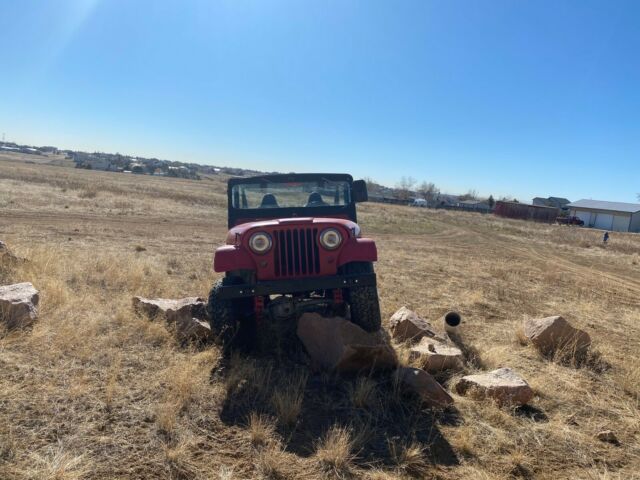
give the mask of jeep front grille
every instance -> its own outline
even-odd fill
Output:
[[[316,275],[320,273],[320,269],[319,248],[316,240],[318,231],[318,228],[304,228],[300,229],[288,229],[275,231],[273,236],[274,240],[274,268],[276,277],[289,277],[303,275]]]

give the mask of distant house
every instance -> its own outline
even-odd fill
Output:
[[[109,159],[102,157],[89,157],[84,160],[81,164],[83,168],[87,168],[95,170],[109,170],[111,167],[111,163]]]
[[[454,195],[446,194],[438,194],[435,200],[436,206],[441,207],[456,206],[459,200],[458,196]]]
[[[23,146],[19,148],[19,150],[21,153],[30,154],[40,154],[42,153],[38,150],[34,148],[30,147]]]
[[[465,200],[461,201],[458,201],[456,207],[462,208],[466,210],[487,212],[491,211],[491,207],[484,201],[478,200]]]
[[[72,156],[77,168],[83,168],[95,170],[116,170],[110,158],[102,154],[97,153],[93,154],[82,152],[73,152]]]
[[[585,226],[606,230],[625,232],[640,232],[640,204],[617,202],[590,200],[584,199],[568,204],[570,215],[579,217],[583,221]]]
[[[145,170],[144,165],[136,163],[132,164],[130,164],[130,168],[133,174],[144,174],[145,172]]]
[[[531,203],[535,206],[542,206],[553,207],[562,209],[566,207],[566,205],[570,203],[568,199],[560,197],[551,197],[545,198],[539,197],[535,197]]]
[[[55,154],[59,153],[57,147],[51,146],[42,146],[44,147],[39,147],[39,150],[44,153]]]

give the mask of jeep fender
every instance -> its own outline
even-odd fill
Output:
[[[345,244],[340,252],[337,265],[340,266],[352,262],[372,262],[377,261],[377,249],[374,240],[367,238],[357,238],[349,241]]]
[[[218,248],[215,251],[213,267],[215,272],[224,272],[241,269],[252,270],[256,270],[256,266],[250,254],[245,250],[238,246],[232,245],[226,245]]]

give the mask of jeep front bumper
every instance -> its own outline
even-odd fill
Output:
[[[366,273],[307,278],[303,278],[261,281],[255,284],[247,284],[223,286],[220,291],[219,298],[225,299],[271,295],[274,294],[287,294],[305,292],[320,290],[329,290],[341,288],[348,288],[356,286],[376,286],[376,277],[375,273]]]

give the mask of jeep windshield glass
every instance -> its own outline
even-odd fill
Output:
[[[309,181],[298,181],[282,183],[271,182],[257,183],[237,184],[232,187],[232,200],[233,208],[244,209],[277,208],[308,207],[344,206],[351,203],[350,186],[349,181],[335,181],[324,179]]]

